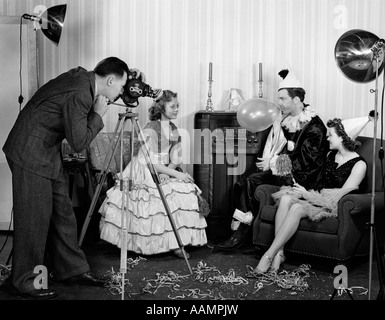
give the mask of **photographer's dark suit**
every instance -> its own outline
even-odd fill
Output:
[[[3,148],[12,172],[13,194],[14,230],[12,272],[12,285],[21,292],[29,292],[35,289],[32,283],[37,275],[32,272],[37,265],[43,265],[46,245],[50,253],[57,280],[65,279],[89,271],[89,266],[82,250],[78,249],[76,219],[68,193],[63,173],[60,153],[62,140],[65,138],[77,153],[85,149],[103,127],[102,117],[92,110],[95,98],[95,74],[80,67],[67,72],[50,81],[39,89],[20,113],[14,126]]]

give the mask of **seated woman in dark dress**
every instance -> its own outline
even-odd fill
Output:
[[[278,206],[275,219],[275,239],[269,248],[261,258],[258,265],[255,270],[258,273],[264,273],[270,270],[277,271],[285,260],[284,251],[284,246],[296,231],[301,219],[306,218],[317,221],[327,217],[336,217],[338,201],[344,195],[359,188],[360,184],[364,178],[367,170],[367,165],[364,159],[355,151],[360,143],[354,140],[363,128],[362,125],[359,131],[355,130],[354,134],[347,130],[340,119],[336,118],[327,122],[328,131],[327,136],[330,147],[323,173],[323,178],[315,188],[311,190],[307,190],[295,182],[293,187],[284,186],[277,192],[272,195]],[[374,118],[369,117],[364,125]]]

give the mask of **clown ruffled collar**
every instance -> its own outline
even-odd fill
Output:
[[[309,106],[308,106],[299,114],[300,115],[294,116],[289,115],[285,117],[281,123],[282,127],[287,129],[290,132],[295,132],[302,129],[315,115],[316,117],[316,111],[315,113],[314,109]]]

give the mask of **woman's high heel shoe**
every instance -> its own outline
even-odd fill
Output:
[[[266,253],[260,260],[257,266],[254,271],[259,274],[261,274],[266,273],[269,269],[272,263],[272,260]],[[265,264],[264,265],[264,266],[261,265]]]
[[[286,259],[283,253],[284,252],[278,252],[274,257],[273,262],[272,260],[271,270],[277,272],[280,268],[281,265],[285,260]]]

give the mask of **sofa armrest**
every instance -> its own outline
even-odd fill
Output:
[[[364,194],[348,194],[341,198],[338,205],[338,211],[343,213],[348,212],[351,216],[355,217],[366,216],[364,215],[370,216],[371,210],[372,193],[366,193]],[[374,205],[376,215],[380,214],[384,214],[384,192],[375,192]]]
[[[365,241],[361,240],[367,229],[367,225],[370,221],[371,211],[371,203],[372,197],[371,193],[366,193],[364,194],[348,194],[341,198],[338,204],[338,216],[339,226],[338,228],[339,242],[344,243],[342,255],[345,256],[352,252],[355,253],[359,245],[361,245],[361,253],[366,250],[365,247]],[[375,221],[376,225],[381,226],[379,234],[383,234],[383,226],[385,218],[384,209],[384,192],[376,192],[374,205],[376,218]]]
[[[258,201],[259,199],[259,208],[261,208],[266,205],[274,205],[274,201],[270,195],[278,191],[279,191],[280,187],[275,185],[263,184],[256,188],[254,196],[255,196]]]

